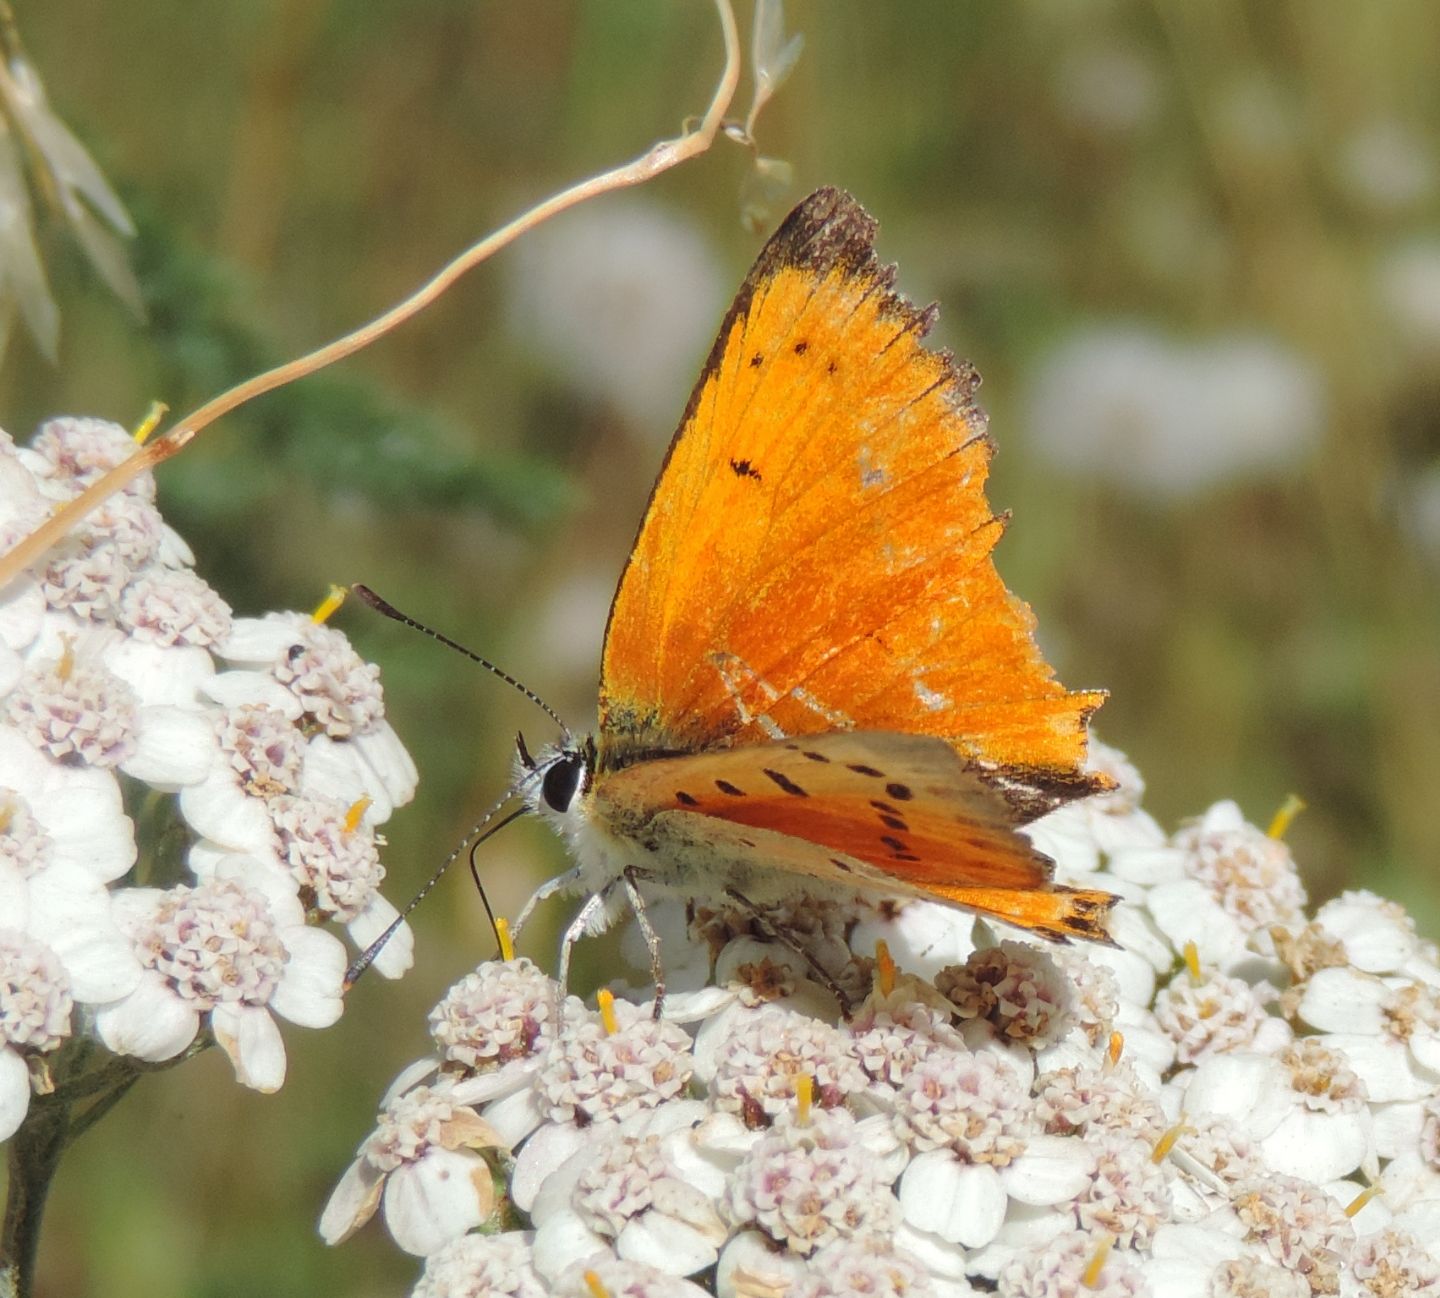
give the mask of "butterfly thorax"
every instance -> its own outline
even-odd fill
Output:
[[[602,701],[599,733],[595,748],[594,772],[602,775],[620,771],[639,762],[665,757],[679,756],[694,750],[694,745],[681,742],[671,725],[664,724],[658,710],[606,699]]]

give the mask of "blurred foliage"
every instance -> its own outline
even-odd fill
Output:
[[[1440,461],[1440,352],[1389,312],[1376,273],[1411,241],[1437,240],[1440,19],[1425,0],[1320,7],[1301,0],[1080,0],[847,6],[792,0],[788,14],[806,49],[757,129],[763,151],[794,166],[792,200],[820,182],[848,186],[882,221],[880,248],[911,296],[943,303],[939,337],[979,365],[1000,453],[992,497],[1017,517],[999,555],[1007,580],[1037,607],[1044,641],[1067,683],[1111,689],[1098,730],[1133,757],[1150,782],[1149,807],[1169,823],[1230,795],[1260,824],[1291,790],[1311,804],[1290,835],[1315,896],[1367,885],[1403,901],[1440,936],[1440,824],[1432,815],[1440,756],[1440,618],[1436,557],[1407,526],[1411,485]],[[138,330],[58,238],[43,247],[63,319],[58,368],[17,335],[2,370],[0,422],[18,436],[56,410],[136,420],[154,396],[185,408],[239,377],[322,342],[382,310],[463,245],[561,185],[632,155],[704,106],[719,65],[719,39],[707,4],[580,1],[192,5],[18,4],[16,15],[55,112],[85,141],[142,226],[136,261],[152,322]],[[161,504],[198,553],[200,569],[242,612],[315,603],[330,580],[361,580],[518,673],[580,725],[593,709],[595,652],[606,606],[669,431],[517,324],[526,288],[518,249],[476,272],[434,309],[363,355],[226,419],[161,476]],[[76,1149],[50,1208],[45,1293],[395,1293],[416,1273],[376,1230],[329,1252],[313,1225],[391,1076],[424,1049],[423,1011],[490,946],[468,884],[457,875],[418,913],[419,966],[402,985],[362,984],[336,1030],[288,1033],[292,1077],[278,1097],[243,1094],[217,1057],[144,1086]],[[1279,473],[1156,501],[1103,477],[1066,474],[1026,449],[1024,386],[1055,342],[1105,320],[1136,321],[1176,339],[1259,330],[1308,359],[1324,385],[1325,437]],[[514,728],[545,732],[523,702],[429,643],[352,609],[342,625],[384,669],[391,716],[422,765],[420,801],[388,826],[392,897],[414,888],[504,782]],[[701,235],[722,283],[737,283],[758,244],[739,224],[748,155],[725,147],[633,197]],[[590,316],[617,295],[580,285],[547,308],[621,355],[680,408],[706,342],[682,374],[645,364],[647,337],[675,334],[703,295],[666,262],[648,284],[674,288],[673,316]],[[537,828],[517,827],[481,862],[508,912],[560,853]],[[611,957],[589,943],[592,978]],[[584,230],[575,212],[552,230]]]

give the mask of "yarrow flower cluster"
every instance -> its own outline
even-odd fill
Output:
[[[1223,803],[1170,837],[1140,808],[1140,778],[1120,755],[1095,743],[1091,761],[1118,781],[1106,796],[1058,811],[1032,828],[1066,884],[1105,887],[1121,896],[1110,926],[1118,947],[1054,947],[938,905],[819,905],[810,920],[794,902],[775,921],[793,943],[770,942],[719,911],[655,902],[651,915],[675,975],[659,1021],[648,982],[611,988],[592,1012],[525,960],[487,963],[455,985],[430,1016],[437,1053],[406,1070],[323,1216],[322,1234],[338,1241],[382,1206],[396,1242],[426,1260],[416,1296],[603,1294],[947,1298],[994,1292],[1005,1298],[1229,1298],[1440,1294],[1440,958],[1396,905],[1352,892],[1310,913],[1290,850]],[[871,988],[845,1008],[833,996],[860,979],[838,975],[824,986],[791,947],[810,938],[830,971],[838,942]],[[481,1133],[466,1175],[435,1176],[443,1157],[460,1171],[457,1135]],[[382,1135],[418,1108],[434,1116],[409,1144]]]
[[[381,896],[376,827],[414,793],[416,770],[384,717],[376,669],[360,660],[339,632],[297,613],[240,620],[193,569],[193,555],[156,508],[153,479],[145,473],[95,511],[27,575],[0,592],[0,1140],[11,1136],[25,1119],[32,1096],[66,1084],[66,1044],[83,1031],[116,1054],[155,1064],[176,1058],[206,1032],[228,1053],[240,1082],[266,1092],[282,1085],[286,1058],[275,1016],[320,1028],[340,1017],[345,949],[323,923],[343,923],[357,943],[368,943],[397,915]],[[45,423],[27,448],[0,432],[0,548],[7,548],[135,449],[124,429],[100,419],[58,418]],[[394,977],[410,964],[410,935],[402,929],[374,963]],[[184,851],[152,852],[149,845],[176,828]],[[141,846],[127,806],[145,806]]]

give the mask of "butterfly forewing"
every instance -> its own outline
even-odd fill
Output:
[[[762,253],[730,312],[674,441],[612,608],[602,670],[600,764],[612,770],[654,754],[848,729],[879,729],[941,736],[962,753],[1039,790],[1032,814],[1097,787],[1081,770],[1085,720],[1102,696],[1065,691],[1034,647],[1030,610],[1005,589],[989,555],[1003,528],[982,490],[992,449],[973,393],[974,373],[921,344],[932,317],[891,291],[891,273],[872,254],[873,222],[847,195],[822,189],[796,209]]]

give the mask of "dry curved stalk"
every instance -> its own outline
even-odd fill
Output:
[[[529,230],[565,210],[604,193],[644,183],[659,174],[708,150],[721,130],[739,84],[742,57],[732,0],[714,0],[724,39],[725,64],[709,106],[699,123],[675,138],[659,142],[631,162],[589,178],[549,198],[462,252],[415,292],[369,323],[310,353],[251,378],[216,397],[182,419],[59,508],[49,520],[0,557],[0,589],[10,583],[103,502],[141,474],[179,453],[206,427],[243,404],[351,355],[372,343],[431,304],[460,277]]]

